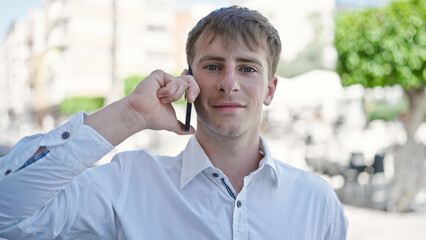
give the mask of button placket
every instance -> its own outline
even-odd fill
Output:
[[[245,203],[246,195],[246,189],[243,188],[239,194],[236,200],[235,205],[233,216],[233,239],[247,239],[248,230],[247,225],[247,216]]]

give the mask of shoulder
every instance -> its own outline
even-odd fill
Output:
[[[117,161],[133,161],[143,159],[155,159],[159,156],[154,155],[150,150],[146,149],[142,149],[138,150],[133,150],[120,152],[115,155],[112,160],[112,162]]]
[[[177,169],[180,169],[180,155],[173,157],[169,156],[157,155],[146,149],[141,150],[127,151],[117,153],[109,163],[94,167],[85,172],[88,177],[94,181],[99,182],[106,182],[110,181],[117,182],[129,182],[129,178],[137,182],[142,180],[146,181],[160,178],[171,174],[171,172],[178,172]]]
[[[283,162],[275,159],[277,169],[277,173],[280,183],[289,188],[295,188],[299,191],[308,191],[312,194],[316,194],[323,195],[328,197],[332,196],[333,198],[335,195],[334,191],[326,180],[315,174],[315,173],[300,169]]]
[[[150,166],[159,164],[159,159],[161,159],[165,156],[160,156],[152,154],[149,150],[145,149],[140,149],[142,150],[126,151],[120,152],[114,155],[112,159],[109,163],[104,164],[88,169],[90,173],[110,176],[111,177],[115,175],[126,175],[133,170],[142,171]]]
[[[140,150],[126,151],[118,153],[113,157],[110,163],[100,166],[100,167],[121,169],[127,172],[137,171],[152,170],[156,168],[172,168],[180,163],[179,159],[181,159],[181,154],[174,156],[157,155],[152,153],[149,149],[142,149]]]
[[[138,178],[155,177],[159,177],[173,173],[179,173],[182,165],[182,152],[176,156],[159,155],[153,154],[149,149],[141,149],[143,150],[126,151],[116,154],[113,158],[109,164],[114,168],[118,168],[128,177],[133,177],[138,176]]]
[[[347,219],[345,218],[342,206],[334,190],[327,181],[314,173],[293,167],[281,161],[275,160],[276,162],[277,170],[280,183],[280,191],[291,198],[294,204],[300,204],[307,208],[314,208],[317,210],[311,209],[315,213],[319,208],[326,218],[325,221],[327,227],[330,228],[331,225],[342,225],[336,228],[339,233],[344,234],[347,227]]]

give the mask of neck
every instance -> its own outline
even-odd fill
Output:
[[[209,158],[213,165],[221,170],[228,178],[237,193],[241,190],[244,184],[244,177],[258,168],[259,161],[262,157],[259,152],[259,147],[260,135],[259,131],[249,131],[237,137],[221,136],[208,131],[197,129],[197,139]]]

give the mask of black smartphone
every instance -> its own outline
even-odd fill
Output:
[[[192,105],[191,103],[187,101],[186,112],[185,124],[185,128],[184,130],[185,132],[189,132],[190,128],[191,113]],[[190,69],[188,71],[188,75],[192,75],[192,73]],[[185,100],[187,100],[187,95],[186,97],[187,92],[186,90],[185,96]]]

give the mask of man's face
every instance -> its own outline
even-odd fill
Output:
[[[198,115],[197,124],[197,129],[202,131],[216,134],[221,136],[234,137],[238,137],[250,130],[253,134],[259,134],[260,130],[260,121],[263,104],[268,105],[271,103],[277,82],[276,78],[268,82],[268,68],[266,54],[265,50],[259,48],[255,51],[251,51],[240,47],[229,49],[224,45],[221,36],[217,36],[211,41],[205,41],[211,38],[200,38],[197,42],[195,48],[196,50],[192,65],[192,72],[200,88],[200,94],[195,102],[195,107]]]

